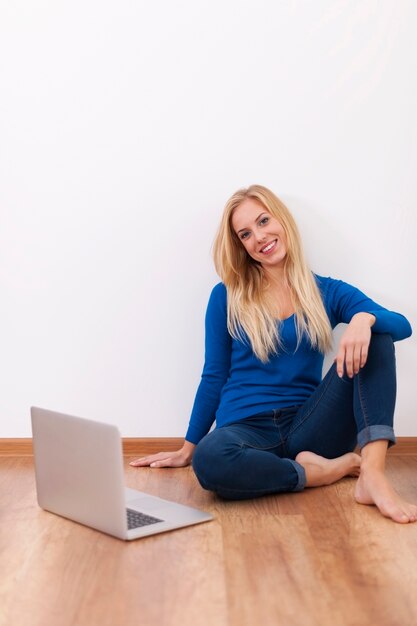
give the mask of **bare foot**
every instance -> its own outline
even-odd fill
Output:
[[[331,484],[346,476],[358,476],[360,472],[361,457],[354,453],[347,453],[331,460],[308,451],[303,451],[298,454],[295,459],[305,469],[306,475],[306,487],[316,487]]]
[[[354,496],[356,501],[361,504],[376,505],[383,515],[399,523],[407,523],[417,521],[417,506],[407,502],[398,495],[382,471],[373,469],[374,470],[364,470],[361,474],[357,482]]]

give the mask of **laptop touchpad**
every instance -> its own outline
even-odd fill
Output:
[[[144,496],[133,500],[128,501],[127,505],[131,508],[135,508],[140,511],[154,511],[164,509],[166,508],[166,503],[162,502],[158,499],[152,497]]]

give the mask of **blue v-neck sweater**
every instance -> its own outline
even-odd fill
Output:
[[[296,351],[297,340],[294,315],[280,323],[282,346],[277,355],[272,355],[267,363],[262,363],[254,354],[249,343],[232,338],[227,330],[227,290],[222,282],[213,288],[208,304],[205,322],[205,361],[200,384],[197,391],[185,440],[196,444],[210,429],[215,419],[217,428],[264,411],[302,404],[307,400],[321,381],[324,356],[317,349],[313,349],[307,338],[303,337]],[[407,319],[399,313],[389,311],[372,300],[356,288],[342,281],[315,275],[332,328],[341,323],[349,323],[355,313],[364,312],[373,314],[376,318],[372,333],[389,333],[395,342],[411,335],[411,327]]]

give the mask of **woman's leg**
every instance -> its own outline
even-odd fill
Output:
[[[393,343],[389,335],[372,335],[367,363],[352,380],[345,376],[340,380],[333,365],[322,383],[298,413],[288,437],[287,445],[290,456],[302,465],[306,472],[306,486],[316,486],[334,481],[348,463],[349,457],[346,453],[353,448],[357,441],[362,454],[361,473],[355,493],[357,501],[366,504],[375,504],[382,514],[399,522],[417,521],[417,507],[402,500],[393,489],[384,473],[385,456],[388,445],[395,443],[393,428],[393,419],[396,391],[395,356]]]
[[[351,379],[345,373],[341,379],[337,374],[335,363],[331,367],[322,382],[305,404],[301,407],[294,420],[287,439],[288,451],[293,459],[300,452],[307,449],[328,458],[334,458],[354,449],[357,444],[361,448],[369,442],[384,439],[394,444],[393,418],[396,395],[396,379],[394,346],[390,335],[374,335],[371,339],[366,365]]]
[[[281,429],[283,422],[291,423],[295,410],[282,409],[274,411],[219,428],[205,436],[196,447],[193,457],[193,468],[202,487],[215,492],[222,497],[229,499],[247,499],[278,492],[297,491],[304,489],[305,477],[303,468],[293,460],[280,458],[283,442]]]

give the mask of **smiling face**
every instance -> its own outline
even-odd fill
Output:
[[[279,221],[257,200],[247,196],[234,211],[231,220],[232,227],[248,254],[266,268],[284,268],[285,260],[287,253],[287,238],[283,227]]]

